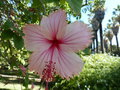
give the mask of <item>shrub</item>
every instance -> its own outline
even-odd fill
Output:
[[[51,90],[85,90],[89,88],[91,90],[117,90],[115,89],[119,90],[120,88],[119,81],[120,83],[120,57],[116,57],[105,54],[94,54],[96,55],[84,56],[82,57],[84,62],[85,63],[82,71],[79,76],[72,78],[74,79],[66,80],[60,79],[58,76],[55,81],[56,82],[52,82],[50,86],[51,86]]]

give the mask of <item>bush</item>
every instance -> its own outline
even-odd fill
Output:
[[[117,51],[113,51],[112,54],[115,56],[120,56],[120,51],[116,50]],[[119,48],[119,50],[120,50],[120,49]]]
[[[89,88],[91,90],[119,90],[120,88],[119,81],[120,83],[120,58],[118,57],[110,56],[106,54],[94,54],[96,55],[84,56],[82,57],[84,62],[85,62],[83,69],[79,76],[72,78],[74,79],[66,80],[60,79],[58,76],[55,81],[57,82],[52,82],[50,86],[52,86],[51,89],[52,90],[85,90]]]

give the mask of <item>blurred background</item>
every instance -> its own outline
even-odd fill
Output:
[[[44,90],[45,84],[45,82],[40,79],[38,75],[37,76],[34,72],[30,72],[28,69],[28,59],[30,55],[32,52],[26,50],[24,46],[23,36],[22,27],[26,24],[40,24],[41,20],[42,17],[48,15],[52,12],[59,9],[64,9],[67,13],[67,19],[68,23],[71,23],[77,20],[81,22],[83,22],[89,25],[94,33],[94,36],[92,40],[93,41],[91,45],[89,47],[82,51],[77,52],[77,53],[82,59],[84,63],[84,66],[82,72],[77,76],[69,80],[67,80],[63,79],[58,76],[55,76],[55,80],[49,84],[49,86],[50,90],[120,90],[120,29],[119,31],[120,23],[120,0],[0,0],[0,90]]]

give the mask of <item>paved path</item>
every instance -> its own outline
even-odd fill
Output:
[[[12,82],[9,83],[9,79],[11,82],[13,79],[13,82],[15,81],[14,80],[22,79],[22,77],[20,77],[13,75],[8,75],[0,74],[0,77],[5,78],[9,78],[8,83],[4,82],[0,82],[0,90],[22,90],[25,88],[21,85],[23,84],[16,83],[10,83]],[[34,89],[30,89],[33,90],[39,90],[40,86],[38,85],[34,85]],[[40,82],[41,80],[42,79],[35,78],[36,83],[37,82]],[[32,85],[30,83],[28,87],[31,88]],[[29,78],[29,80],[33,79],[34,78]],[[43,90],[45,89],[40,89]]]

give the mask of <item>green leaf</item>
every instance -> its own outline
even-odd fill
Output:
[[[8,30],[4,30],[1,34],[1,38],[7,40],[12,38],[14,34],[9,28]]]
[[[41,0],[33,0],[33,2],[32,7],[35,8],[40,8],[42,5],[40,1]]]
[[[17,49],[21,49],[24,45],[24,42],[22,37],[17,35],[14,35],[13,42],[14,40],[14,45]]]
[[[4,6],[4,5],[3,1],[0,1],[0,7]]]
[[[42,10],[43,12],[45,8],[44,5],[45,4],[44,1],[40,0],[33,0],[32,7],[33,8],[35,8],[41,12]]]
[[[18,62],[19,63],[17,60],[16,62],[17,58],[16,57],[12,56],[9,61],[8,61],[12,69],[15,65],[16,67]]]
[[[27,4],[30,3],[30,0],[25,0],[25,1]]]
[[[63,6],[65,4],[65,0],[60,0],[60,2]]]
[[[45,0],[46,3],[50,3],[55,2],[56,3],[60,1],[61,0]]]
[[[71,8],[72,8],[77,15],[80,15],[80,12],[82,5],[83,0],[66,0]]]
[[[84,54],[86,55],[90,55],[91,53],[90,49],[88,48],[87,48],[83,50]]]
[[[9,20],[8,20],[4,23],[3,28],[6,29],[4,30],[9,29],[14,26],[13,22],[12,22]]]

